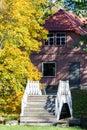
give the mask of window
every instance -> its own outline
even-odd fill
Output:
[[[60,33],[56,33],[56,45],[60,46],[63,45],[61,46],[65,45],[66,41],[66,34],[63,32],[58,32]]]
[[[45,40],[45,45],[47,46],[49,46],[47,45],[52,46],[56,44],[58,46],[64,46],[66,43],[66,33],[64,32],[52,32],[48,34],[48,40]]]
[[[44,62],[42,67],[44,68],[42,68],[43,72],[43,76],[46,77],[54,77],[56,74],[56,63],[54,62]]]
[[[48,40],[45,41],[45,45],[50,45],[50,46],[54,44],[54,33],[49,33],[48,36]]]

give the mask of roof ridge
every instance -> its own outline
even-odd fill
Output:
[[[58,11],[63,11],[64,13],[64,9],[62,9],[60,8],[59,10],[47,18],[46,21],[47,21],[57,14],[60,12]]]
[[[80,24],[78,25],[76,24],[76,21],[74,26],[73,19],[76,19],[70,14],[71,13],[64,10],[64,12],[66,16],[72,25],[72,26],[76,27],[75,26],[79,26],[80,25],[81,26]],[[75,15],[76,17],[79,17]],[[72,17],[73,17],[73,18]],[[72,20],[71,19],[72,19]],[[78,20],[77,20],[78,21]]]
[[[82,32],[86,33],[84,29],[81,27],[81,23],[80,22],[78,26],[76,23],[76,21],[74,25],[72,17],[75,19],[71,14],[69,14],[71,13],[64,10],[64,12],[66,16],[75,30],[75,32],[79,33],[77,32],[80,32],[77,30],[84,31]],[[77,23],[78,21],[80,19],[77,19]],[[75,15],[77,18],[79,17]],[[72,18],[72,22],[71,20]],[[78,30],[77,28],[78,27]]]
[[[79,18],[81,17],[79,17],[74,14],[63,9],[59,9],[58,11],[49,17],[46,21],[44,26],[47,30],[51,31],[55,30],[54,31],[60,30],[61,31],[66,31],[64,30],[69,31],[74,31],[79,34],[86,33],[87,31],[84,30],[86,29],[83,29],[81,25],[83,24],[82,19]]]

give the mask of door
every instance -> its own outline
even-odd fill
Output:
[[[80,62],[70,62],[69,65],[69,79],[70,87],[75,87],[75,88],[79,87],[80,83]]]

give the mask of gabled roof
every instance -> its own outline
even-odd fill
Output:
[[[44,26],[46,30],[51,31],[74,31],[78,34],[82,34],[87,33],[87,31],[82,28],[81,25],[83,24],[83,20],[80,20],[82,19],[76,16],[76,15],[62,9],[61,9],[56,13],[54,14],[49,18],[45,21],[45,25]]]

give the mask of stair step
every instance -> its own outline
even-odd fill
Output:
[[[50,97],[51,98],[56,97],[56,95],[51,95],[53,94],[49,95],[40,95],[42,96],[38,95],[30,95],[27,97],[32,98],[44,98],[42,99]]]
[[[35,114],[24,114],[24,116],[35,117],[47,117],[52,118],[54,116],[56,115],[44,114],[45,115],[37,114],[33,115]]]
[[[35,117],[36,116],[43,117],[43,116],[45,117],[49,116],[47,117],[53,117],[51,116],[55,117],[56,116],[52,113],[45,112],[41,113],[37,112],[39,113],[32,113],[34,112],[29,113],[31,112],[27,113],[25,111],[24,116],[28,116],[31,117],[29,116]]]
[[[36,98],[36,100],[34,99],[27,99],[27,102],[46,102],[46,99],[41,99],[37,98],[39,99]]]
[[[55,98],[57,96],[49,95],[51,96],[47,95],[43,95],[45,96],[28,96],[28,99],[26,100],[31,101],[46,101],[46,100]]]
[[[46,95],[42,96],[44,95],[41,96],[37,95],[38,96],[33,95],[35,96],[30,96],[29,94],[28,99],[32,100],[33,99],[37,100],[35,99],[41,99],[46,100],[48,96]]]
[[[33,104],[35,105],[29,104],[31,105],[27,105],[25,108],[29,109],[30,108],[38,108],[38,109],[42,107],[44,110],[45,108],[45,104],[40,104],[42,105],[38,104]]]
[[[45,106],[46,102],[44,102],[38,101],[39,102],[34,101],[30,101],[25,105],[40,105],[40,106],[44,104]]]
[[[55,112],[49,112],[45,110],[43,110],[37,111],[39,110],[35,111],[31,110],[32,111],[24,111],[25,116],[26,115],[31,113],[32,114],[37,113],[35,114],[39,114],[42,115],[40,114],[47,115],[49,114],[50,115],[55,115]]]
[[[31,108],[27,107],[23,109],[26,111],[38,111],[45,110],[45,111],[47,110],[42,107],[29,107]]]
[[[21,119],[48,119],[50,116],[50,119],[56,119],[56,117],[52,115],[44,116],[45,115],[39,116],[40,115],[36,116],[21,116]]]
[[[39,118],[35,117],[37,118],[33,117],[35,118],[31,117],[33,118],[26,117],[20,118],[20,121],[23,122],[29,122],[33,123],[34,122],[35,123],[36,122],[40,123],[39,122],[43,123],[42,122],[47,123],[51,122],[49,123],[53,122],[57,122],[56,118],[48,118],[44,117],[46,118],[42,117],[44,118],[37,117]]]
[[[54,111],[56,109],[54,108],[50,108],[52,107],[47,108],[46,109],[44,105],[43,107],[39,106],[41,107],[37,106],[36,107],[30,106],[29,108],[29,106],[23,109],[26,111],[32,111],[30,110],[35,111],[39,110],[37,111],[41,110],[50,111]],[[55,106],[54,105],[54,107],[55,107]]]
[[[52,114],[47,112],[37,112],[39,113],[33,112],[35,113],[31,112],[27,113],[25,111],[24,116],[33,116],[31,117],[36,116],[46,116],[44,117],[49,116],[49,117],[52,116],[56,116]]]
[[[31,113],[37,112],[35,113],[40,113],[43,112],[41,113],[45,112],[50,113],[52,111],[48,110],[47,110],[43,108],[26,108],[25,107],[24,112],[29,112],[27,113],[33,112]]]
[[[54,123],[43,123],[45,122],[41,123],[37,123],[39,122],[35,123],[28,123],[27,121],[26,125],[33,126],[53,126]],[[25,125],[26,124],[22,122],[21,125]]]
[[[48,111],[44,109],[42,111],[42,109],[38,111],[38,109],[34,110],[36,109],[32,110],[34,109],[31,110],[27,111],[29,110],[26,111],[25,109],[24,113],[29,113],[36,114],[34,113],[39,114],[52,114],[56,111],[52,112]]]
[[[56,123],[57,121],[49,119],[41,119],[43,120],[39,119],[41,120],[37,119],[39,120],[35,119],[37,120],[32,119],[28,120],[30,119],[26,120],[20,120],[21,124],[22,122],[26,124],[27,123]]]
[[[46,103],[44,102],[28,102],[26,105],[26,107],[30,107],[28,108],[33,107],[45,107]]]

